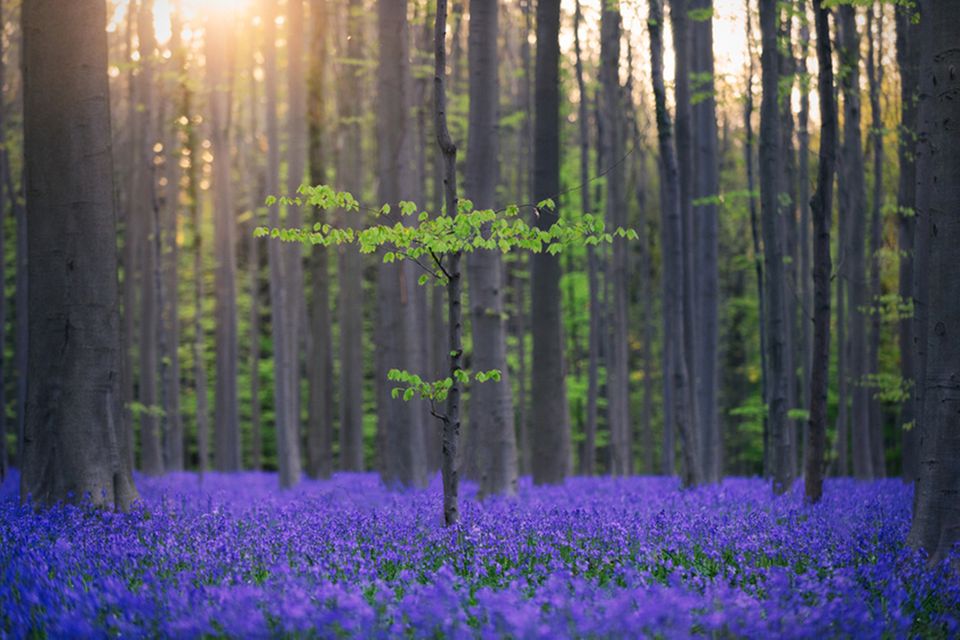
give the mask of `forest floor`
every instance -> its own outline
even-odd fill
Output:
[[[280,491],[273,473],[231,474],[178,474],[137,480],[143,502],[126,515],[68,506],[37,514],[17,503],[15,474],[0,489],[0,637],[263,637],[283,635],[321,637],[512,637],[516,638],[623,637],[955,637],[960,629],[960,579],[945,568],[927,569],[923,558],[904,547],[913,493],[898,480],[860,483],[829,479],[822,504],[806,507],[799,489],[777,500],[761,480],[728,479],[722,485],[681,492],[674,478],[571,479],[564,486],[540,488],[522,480],[518,497],[477,502],[468,484],[459,527],[443,528],[439,477],[423,491],[388,492],[374,474],[341,474],[329,481],[304,481],[294,490]]]

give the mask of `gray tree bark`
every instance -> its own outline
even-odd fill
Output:
[[[767,304],[766,330],[769,368],[769,381],[768,416],[770,426],[771,462],[774,492],[779,494],[788,490],[793,482],[791,456],[793,450],[787,416],[788,390],[792,373],[786,369],[788,344],[784,317],[786,286],[784,272],[782,235],[778,232],[779,204],[779,179],[782,163],[780,155],[780,114],[778,100],[779,74],[778,66],[777,27],[778,10],[776,0],[760,0],[762,95],[760,137],[760,191],[762,232],[764,243],[765,288]]]
[[[295,376],[289,374],[295,360],[288,334],[290,305],[284,248],[277,242],[268,242],[268,254],[272,344],[274,355],[274,407],[279,475],[281,487],[291,487],[299,482],[301,471],[299,447],[299,424],[297,415],[293,413],[295,389],[290,387]],[[279,196],[280,146],[277,107],[278,101],[276,36],[276,0],[264,0],[263,10],[264,34],[264,68],[266,111],[265,126],[268,150],[266,187],[268,195]],[[269,208],[268,224],[272,227],[280,227],[279,206],[275,204]]]
[[[238,471],[242,466],[237,393],[238,348],[236,296],[236,224],[231,181],[230,102],[231,95],[228,56],[230,23],[212,18],[208,25],[206,48],[208,81],[211,88],[210,102],[211,150],[214,157],[212,186],[214,201],[215,256],[216,344],[216,371],[214,439],[215,443],[214,459],[218,471]]]
[[[602,96],[600,113],[603,120],[603,138],[602,142],[603,162],[606,172],[606,186],[605,215],[607,224],[614,228],[627,226],[627,208],[625,190],[625,173],[622,161],[626,131],[619,76],[621,21],[619,2],[604,2],[601,15],[601,63],[599,72]],[[628,475],[632,470],[632,444],[629,407],[628,334],[627,247],[624,239],[615,239],[612,248],[610,283],[612,300],[610,310],[610,347],[608,351],[607,411],[610,434],[611,470],[614,475]]]
[[[480,495],[515,493],[517,482],[517,454],[511,383],[507,363],[503,294],[503,266],[499,251],[480,250],[467,255],[467,266],[473,346],[472,368],[479,372],[497,369],[502,372],[501,382],[478,384],[472,388],[469,416],[479,471]],[[477,209],[495,208],[498,177],[498,122],[499,118],[498,47],[498,0],[470,0],[468,55],[470,86],[468,145],[465,179],[465,192]]]
[[[542,253],[532,256],[532,308],[535,314],[532,330],[533,338],[532,388],[531,461],[534,483],[539,484],[560,483],[571,469],[571,441],[566,387],[559,283],[560,277],[560,264],[557,256]],[[539,0],[536,9],[535,104],[533,191],[535,201],[556,197],[559,191],[559,104],[560,100],[559,57],[560,0]],[[559,210],[540,209],[534,223],[538,228],[547,229],[558,220]]]
[[[805,495],[807,502],[816,503],[821,499],[825,461],[831,313],[831,270],[830,239],[837,130],[837,113],[835,101],[829,19],[829,10],[823,7],[822,0],[813,0],[817,41],[819,103],[822,126],[816,191],[810,204],[813,216],[814,230],[814,290],[815,301],[812,369],[810,383],[810,414],[805,451]]]
[[[720,482],[723,471],[723,441],[718,411],[719,277],[718,266],[718,227],[719,165],[714,74],[712,0],[690,0],[691,10],[703,12],[707,17],[693,20],[690,25],[692,45],[690,64],[691,74],[696,80],[692,110],[693,125],[696,131],[692,191],[695,225],[696,277],[699,282],[697,289],[696,321],[697,402],[705,481]]]
[[[22,5],[24,101],[24,138],[27,208],[31,223],[28,233],[30,314],[27,413],[23,443],[21,499],[47,505],[62,501],[78,502],[88,497],[94,504],[124,509],[137,498],[121,427],[119,291],[117,277],[117,217],[114,205],[105,4],[96,0],[65,3],[43,0]]]
[[[897,60],[900,77],[901,116],[898,145],[898,156],[900,169],[897,198],[898,210],[898,237],[900,253],[899,276],[899,294],[902,302],[913,300],[914,270],[914,249],[916,194],[916,167],[915,162],[920,42],[920,24],[912,19],[915,9],[898,5],[896,9],[896,38]],[[900,351],[900,376],[910,390],[910,397],[901,404],[899,420],[903,464],[902,475],[906,482],[915,481],[919,475],[918,460],[918,430],[916,426],[917,408],[916,401],[917,391],[915,375],[914,317],[906,317],[899,322],[898,340]]]
[[[307,369],[309,382],[308,419],[306,443],[307,455],[306,472],[312,477],[328,477],[333,473],[332,356],[329,287],[329,256],[325,246],[312,247],[310,262],[312,286],[310,313],[310,349]],[[326,28],[328,17],[326,0],[311,0],[311,39],[308,87],[309,94],[308,111],[308,155],[310,183],[317,186],[326,182],[326,162],[324,145],[326,121],[324,109],[325,101],[325,75],[327,60],[327,37]],[[326,222],[319,208],[315,213],[314,223]]]
[[[956,143],[955,123],[960,121],[960,75],[955,71],[960,65],[960,49],[956,48],[960,30],[953,7],[948,3],[926,0],[920,3],[921,16],[920,91],[916,164],[918,229],[915,264],[926,281],[924,313],[920,318],[926,325],[926,349],[923,374],[922,412],[919,416],[920,466],[914,505],[914,517],[908,543],[929,553],[932,564],[943,560],[960,537],[960,502],[956,499],[960,480],[960,432],[957,428],[958,399],[960,395],[960,344],[955,333],[960,327],[960,280],[958,272],[957,248],[960,244],[960,147]]]
[[[362,290],[362,258],[356,250],[340,251],[338,258],[340,344],[341,367],[340,372],[340,469],[348,471],[362,471],[364,467],[363,422],[363,299],[356,293]],[[338,176],[342,176],[343,189],[358,196],[362,195],[363,177],[362,130],[360,121],[363,105],[362,68],[357,64],[342,64],[339,69],[342,86],[342,100],[338,100],[342,141],[339,157]],[[363,0],[351,0],[347,9],[347,31],[349,35],[345,55],[350,61],[363,58]],[[358,228],[357,222],[348,219],[350,214],[344,213],[347,225]]]
[[[867,372],[867,334],[868,318],[865,310],[868,303],[865,248],[866,226],[866,203],[860,121],[861,115],[859,71],[860,51],[860,39],[857,31],[855,6],[846,5],[838,8],[840,40],[839,54],[844,71],[841,77],[844,115],[841,172],[841,208],[847,231],[842,253],[842,272],[846,275],[847,295],[847,338],[849,342],[849,384],[851,400],[850,419],[854,475],[859,478],[870,478],[874,476],[871,452],[871,430],[869,420],[869,390],[863,382]]]
[[[666,295],[669,284],[683,282],[682,230],[679,176],[671,120],[667,107],[663,73],[663,42],[662,37],[663,19],[662,0],[651,0],[648,21],[653,86],[660,155],[661,184],[662,238],[664,261],[664,301],[665,329],[673,332],[674,337],[669,353],[671,361],[669,370],[672,381],[669,391],[676,428],[681,440],[681,450],[684,464],[683,481],[685,486],[694,486],[703,482],[702,468],[698,461],[700,449],[699,432],[695,424],[694,390],[690,384],[685,361],[681,348],[684,343],[683,307],[684,296]]]
[[[384,380],[387,371],[394,368],[413,372],[424,371],[426,363],[422,362],[423,320],[421,306],[417,304],[417,276],[408,261],[378,265],[378,310],[375,340],[378,358],[378,428],[381,440],[382,473],[385,483],[420,487],[426,483],[425,416],[423,403],[419,401],[405,402],[390,397],[389,387]],[[380,43],[378,71],[377,131],[378,143],[379,201],[393,205],[392,222],[400,221],[396,203],[411,196],[416,182],[413,167],[407,156],[413,144],[410,102],[409,35],[406,0],[378,0],[378,27]]]

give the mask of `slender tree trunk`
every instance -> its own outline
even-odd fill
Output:
[[[883,49],[883,12],[882,5],[879,16],[875,20],[872,6],[867,9],[868,54],[867,64],[871,110],[871,131],[873,146],[873,181],[870,232],[870,281],[869,285],[870,331],[869,336],[867,374],[872,375],[879,374],[880,328],[881,319],[877,302],[882,294],[880,280],[881,273],[880,252],[882,248],[882,230],[883,168],[884,150],[883,139],[883,123],[880,100],[880,94],[884,76],[882,63]],[[884,428],[879,400],[871,392],[872,385],[868,385],[868,418],[871,437],[871,460],[874,477],[885,477]],[[874,24],[876,24],[876,35],[874,35]]]
[[[416,182],[408,156],[413,139],[410,103],[411,83],[408,59],[409,35],[406,1],[379,0],[378,26],[380,42],[378,73],[378,142],[379,202],[394,204],[393,222],[400,222],[396,204],[402,199],[408,199]],[[379,362],[378,377],[382,377],[393,368],[415,372],[424,370],[422,342],[423,338],[421,310],[417,296],[417,276],[408,260],[395,263],[378,265],[378,312],[376,342]],[[419,401],[407,402],[391,398],[387,385],[381,382],[378,395],[378,427],[381,435],[384,482],[409,486],[422,486],[426,483],[425,420],[423,404]]]
[[[587,401],[585,425],[585,438],[580,468],[581,474],[589,476],[595,473],[597,419],[598,409],[598,379],[600,343],[599,324],[598,260],[595,246],[588,245],[587,250],[589,301],[588,373]],[[580,4],[578,0],[575,5],[574,26],[574,44],[576,60],[576,78],[580,98],[578,104],[578,115],[580,154],[580,182],[583,186],[580,192],[582,212],[592,212],[589,183],[589,116],[587,87],[584,79],[579,32],[582,19]]]
[[[7,310],[5,293],[0,293],[0,347],[0,381],[0,421],[0,485],[4,481],[9,463],[9,456],[7,444],[6,389],[8,367],[5,355]],[[6,236],[5,232],[7,204],[7,195],[4,184],[0,181],[0,282],[6,282]],[[3,57],[4,47],[0,41],[0,134],[6,140],[6,69]],[[0,152],[0,175],[7,174],[8,153],[4,147]],[[0,1],[0,25],[5,25],[4,4]],[[11,201],[16,196],[10,194]]]
[[[692,42],[689,12],[692,0],[670,0],[670,16],[673,35],[675,58],[675,146],[678,165],[682,232],[679,247],[683,261],[682,281],[684,336],[684,342],[678,345],[685,360],[694,401],[698,400],[702,381],[698,358],[701,354],[697,346],[701,337],[698,333],[698,266],[696,262],[696,244],[697,230],[693,212],[694,150],[694,129],[691,102],[691,77]],[[703,437],[702,432],[697,441],[702,444],[695,456],[696,463],[702,467],[697,474],[706,480],[702,448]],[[702,431],[703,421],[699,405],[693,411],[693,427]]]
[[[810,36],[808,19],[805,14],[801,20],[798,65],[797,70],[800,87],[800,110],[798,116],[799,170],[798,193],[798,205],[800,209],[799,224],[799,285],[800,305],[799,320],[801,324],[800,337],[801,402],[800,406],[809,408],[811,402],[810,383],[812,374],[813,300],[811,254],[811,232],[809,158],[810,154],[809,131],[809,93],[810,85],[807,63]],[[808,431],[809,420],[805,420],[802,424],[801,444],[802,442],[801,461],[806,460],[806,444],[808,440]],[[805,11],[806,1],[802,0],[800,5]]]
[[[304,69],[304,0],[286,0],[287,50],[286,54],[288,87],[287,92],[287,179],[286,190],[289,195],[294,196],[305,179],[308,139],[306,76]],[[289,413],[299,451],[303,431],[301,403],[301,355],[311,352],[304,281],[303,248],[299,243],[290,243],[281,247],[285,264],[286,294],[285,329],[283,337],[287,342]],[[303,214],[301,207],[293,205],[286,207],[285,227],[302,228]]]
[[[449,254],[444,260],[447,278],[449,341],[449,375],[453,382],[447,397],[445,413],[442,417],[443,426],[442,445],[443,512],[446,526],[456,525],[459,519],[459,468],[458,450],[460,431],[460,401],[461,391],[457,376],[462,366],[462,328],[460,251]],[[446,0],[437,0],[434,43],[435,49],[434,88],[435,127],[437,134],[437,141],[444,160],[444,190],[447,215],[455,217],[458,206],[456,175],[456,159],[457,149],[450,136],[447,125],[445,82],[446,56],[446,25],[447,11]]]
[[[694,19],[690,24],[692,53],[690,60],[691,76],[697,80],[693,92],[696,96],[692,109],[692,121],[696,131],[692,191],[695,205],[692,214],[695,220],[696,279],[700,282],[697,288],[695,341],[696,349],[697,401],[705,480],[719,483],[723,472],[723,442],[718,411],[719,279],[718,264],[718,198],[720,193],[713,49],[713,0],[690,0],[691,10],[700,12],[707,17]]]
[[[312,477],[329,477],[333,471],[332,440],[332,367],[329,301],[329,257],[325,246],[315,246],[310,255],[310,268],[312,284],[312,294],[310,312],[310,351],[307,365],[309,384],[306,472]],[[326,0],[311,0],[311,31],[310,66],[308,82],[309,100],[308,154],[310,183],[317,186],[326,182],[326,169],[323,144],[325,133],[324,93],[327,50],[326,26],[327,22]],[[322,212],[318,209],[315,213],[314,224],[325,222]]]
[[[31,327],[29,333],[28,400],[21,470],[21,498],[45,505],[90,499],[94,504],[126,509],[137,497],[124,440],[119,431],[122,427],[120,377],[121,343],[117,273],[117,223],[113,187],[105,3],[93,0],[80,0],[65,4],[53,1],[24,3],[22,10],[24,101],[24,138],[27,208],[31,223],[28,235]]]
[[[236,261],[235,250],[236,226],[231,179],[230,109],[230,81],[228,65],[229,31],[230,25],[220,19],[209,22],[208,39],[206,45],[208,81],[212,92],[210,98],[213,164],[214,227],[215,231],[214,253],[216,258],[215,282],[217,367],[214,434],[215,443],[214,458],[217,471],[238,471],[241,467],[241,454],[237,391],[238,349],[236,297]]]
[[[295,356],[289,351],[292,345],[286,332],[290,325],[287,316],[290,309],[285,248],[276,242],[269,242],[268,253],[272,344],[274,356],[274,407],[278,465],[281,487],[291,487],[299,482],[301,470],[298,419],[292,411],[294,403],[292,396],[297,390],[290,388],[294,377],[289,373]],[[276,19],[276,0],[264,0],[264,68],[266,109],[267,167],[266,187],[268,195],[279,195],[280,147],[277,110],[278,96],[277,86]],[[273,204],[269,210],[268,224],[272,227],[280,227],[279,205]]]
[[[606,177],[606,196],[605,207],[607,224],[613,227],[627,227],[624,166],[622,162],[625,128],[619,76],[621,15],[618,2],[605,2],[603,6],[601,18],[601,56],[600,77],[602,97],[600,114],[604,121],[602,146]],[[615,239],[612,248],[611,274],[610,345],[608,352],[608,425],[610,432],[611,470],[614,475],[628,475],[631,471],[632,448],[629,407],[627,288],[627,251],[624,239]]]
[[[896,9],[896,36],[897,60],[900,76],[901,117],[899,133],[898,155],[900,170],[897,199],[900,259],[899,272],[899,294],[902,302],[912,301],[914,281],[914,239],[916,223],[916,170],[915,159],[920,41],[920,25],[913,20],[914,9],[898,5]],[[907,316],[899,321],[900,374],[904,383],[910,390],[910,397],[903,402],[900,409],[899,424],[903,459],[902,475],[905,482],[915,481],[919,474],[919,439],[916,427],[917,407],[915,399],[918,391],[915,378],[915,319]]]
[[[868,319],[864,309],[868,303],[867,294],[865,244],[866,228],[866,204],[864,180],[864,167],[860,126],[859,37],[857,30],[855,7],[846,5],[839,8],[840,56],[844,71],[841,78],[841,89],[844,99],[843,155],[841,178],[844,185],[841,202],[847,225],[846,243],[843,254],[843,269],[846,274],[849,353],[849,374],[851,402],[850,419],[854,475],[859,478],[870,478],[874,475],[871,452],[871,431],[869,421],[869,391],[864,383],[867,361],[867,333]]]
[[[480,495],[515,493],[517,481],[517,458],[511,384],[507,365],[506,338],[503,317],[503,265],[498,251],[479,250],[467,255],[467,262],[473,347],[472,368],[477,371],[501,370],[502,378],[498,384],[479,384],[472,388],[469,415],[480,475]],[[494,208],[498,175],[498,0],[470,0],[469,42],[470,100],[465,190],[477,209]],[[441,148],[446,158],[448,151],[441,135]]]
[[[682,231],[679,176],[670,115],[667,109],[663,73],[663,52],[662,29],[663,21],[662,0],[651,0],[648,26],[650,37],[651,62],[660,155],[663,223],[664,275],[665,289],[664,293],[665,329],[673,331],[674,338],[670,354],[671,361],[670,370],[672,381],[668,391],[673,404],[673,415],[680,438],[684,464],[683,483],[687,486],[694,486],[703,482],[702,469],[697,460],[700,451],[699,432],[695,425],[694,392],[689,382],[686,364],[681,348],[684,343],[683,296],[669,295],[667,284],[683,282],[683,262],[681,237]]]
[[[748,193],[748,201],[755,272],[757,285],[760,354],[761,366],[760,378],[762,402],[766,407],[769,403],[769,370],[767,360],[768,349],[767,342],[767,312],[765,302],[765,292],[763,266],[764,254],[761,245],[760,227],[755,192],[756,187],[754,177],[754,145],[753,122],[754,100],[753,92],[754,66],[754,46],[750,0],[745,0],[747,20],[746,29],[748,56],[748,73],[744,106],[744,118],[745,140],[744,150]],[[769,417],[765,412],[762,419],[763,457],[763,477],[771,477],[771,464],[769,430]]]
[[[156,108],[153,67],[156,54],[156,43],[154,35],[153,1],[143,0],[139,5],[137,34],[139,39],[140,69],[138,80],[137,126],[134,134],[135,158],[133,202],[129,214],[137,219],[135,226],[139,237],[135,241],[140,253],[141,274],[140,278],[139,369],[138,390],[141,455],[140,468],[147,474],[163,474],[163,440],[159,416],[157,371],[159,367],[158,346],[159,325],[155,271],[158,259],[154,239],[159,230],[154,224],[157,201],[154,156],[156,130]]]
[[[812,370],[809,384],[810,394],[810,414],[805,451],[805,495],[808,502],[815,503],[821,498],[825,461],[829,367],[831,304],[831,272],[830,237],[833,197],[833,180],[837,131],[837,112],[835,102],[829,20],[829,10],[822,6],[822,0],[813,0],[817,41],[819,107],[822,125],[816,190],[810,205],[812,210],[814,227],[814,288],[815,302]]]
[[[958,273],[957,248],[960,244],[960,195],[957,190],[960,179],[960,147],[956,143],[955,123],[960,121],[960,101],[955,99],[960,92],[960,51],[957,47],[960,30],[953,7],[946,3],[924,0],[921,4],[920,94],[916,164],[918,229],[915,265],[926,281],[926,290],[922,292],[923,313],[918,317],[926,323],[926,351],[921,361],[923,410],[919,416],[920,464],[914,504],[914,517],[908,543],[929,553],[932,564],[944,560],[960,537],[960,504],[957,499],[957,488],[960,483],[960,437],[956,417],[960,409],[960,344],[953,332],[960,324],[960,280]]]
[[[559,285],[560,267],[558,257],[545,253],[532,255],[532,309],[536,310],[536,321],[533,325],[532,434],[532,468],[534,482],[538,484],[560,483],[569,474],[571,463],[571,437],[566,387]],[[556,197],[559,191],[559,107],[560,95],[559,72],[559,53],[560,0],[539,0],[536,9],[535,109],[533,187],[535,201]],[[535,223],[538,228],[547,229],[559,219],[559,209],[538,209]]]
[[[762,234],[764,242],[765,286],[767,306],[766,330],[770,381],[768,405],[770,426],[771,462],[774,492],[779,494],[788,490],[793,480],[790,456],[793,450],[787,416],[788,390],[792,374],[786,369],[788,344],[784,317],[786,285],[784,274],[782,236],[778,233],[779,201],[779,177],[781,172],[780,141],[780,115],[778,101],[779,77],[777,55],[777,0],[760,0],[760,21],[762,44],[762,89],[760,140],[760,183]]]
[[[338,261],[341,376],[340,402],[340,469],[348,471],[362,471],[364,467],[363,422],[363,302],[361,296],[356,295],[363,287],[362,272],[363,262],[359,252],[348,250],[339,252]],[[345,64],[340,66],[343,99],[338,101],[342,134],[342,148],[339,155],[340,165],[338,173],[346,190],[360,197],[362,193],[363,177],[362,131],[360,121],[363,105],[361,68],[357,65]],[[347,28],[348,36],[346,57],[352,61],[363,57],[363,29],[362,0],[352,0],[347,8]],[[348,221],[349,226],[360,226],[352,221]]]

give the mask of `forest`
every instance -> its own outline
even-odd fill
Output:
[[[950,638],[960,633],[960,19],[945,0],[0,0],[0,638],[119,637],[502,638]]]

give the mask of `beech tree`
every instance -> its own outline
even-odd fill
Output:
[[[920,461],[914,506],[914,516],[908,543],[929,553],[932,564],[943,560],[960,537],[960,505],[956,498],[957,483],[960,478],[960,437],[956,417],[960,409],[960,343],[952,332],[960,326],[960,280],[958,273],[957,248],[960,244],[960,201],[957,190],[960,179],[960,147],[956,143],[955,123],[960,121],[960,101],[954,99],[960,90],[960,74],[955,73],[960,61],[960,51],[956,46],[960,31],[953,8],[946,3],[925,0],[920,3],[920,77],[916,156],[917,188],[917,269],[923,264],[924,272],[938,275],[928,279],[924,314],[920,318],[925,324],[926,342],[925,369],[922,379],[922,411],[918,416],[920,444]]]
[[[29,331],[28,394],[21,466],[20,498],[40,504],[89,500],[94,504],[125,509],[137,498],[122,430],[120,375],[120,337],[116,208],[114,204],[105,4],[99,0],[80,0],[68,3],[40,1],[23,4],[24,146],[27,210],[31,222],[26,239],[29,256]]]

